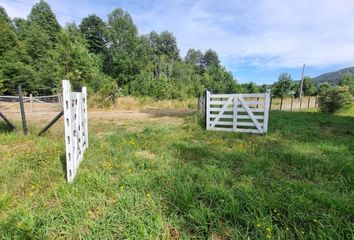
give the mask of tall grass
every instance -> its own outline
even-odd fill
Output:
[[[90,126],[90,145],[73,184],[65,183],[64,144],[61,131],[53,131],[43,137],[38,138],[33,134],[26,137],[17,132],[6,132],[5,128],[0,127],[0,236],[5,239],[191,239],[352,239],[354,234],[354,118],[346,116],[329,116],[318,113],[302,112],[285,112],[273,111],[271,115],[269,132],[266,136],[205,131],[198,123],[198,115],[186,116],[184,125],[177,125],[171,122],[130,122],[125,124],[92,122]]]
[[[97,99],[90,99],[91,103],[90,102],[90,107],[94,110],[98,110],[99,108],[107,110],[107,109],[116,110],[136,110],[159,109],[197,109],[197,99],[195,98],[184,99],[162,100],[157,100],[150,97],[140,97],[140,98],[132,96],[122,96],[117,99],[113,102],[108,100],[104,102],[102,101],[97,101]]]

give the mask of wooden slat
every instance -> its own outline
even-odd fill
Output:
[[[221,121],[215,121],[217,122],[213,121],[212,120],[212,124],[215,125],[219,125],[232,126],[233,124],[233,122]]]
[[[254,113],[256,112],[259,113],[263,113],[264,111],[264,109],[262,108],[249,108],[250,111]],[[240,112],[248,112],[243,108],[241,108],[237,111]]]
[[[233,115],[222,115],[221,119],[224,119],[222,118],[227,119],[233,119],[234,118]],[[210,114],[210,118],[215,118],[218,116],[215,114]]]
[[[256,113],[263,113],[264,111],[264,109],[262,108],[249,108],[251,112]],[[215,108],[211,108],[210,107],[209,112],[220,112],[221,110],[221,108],[217,108],[213,107]],[[233,108],[227,108],[223,110],[225,111],[223,112],[233,112]],[[246,110],[242,108],[238,108],[238,112],[247,112]]]
[[[261,98],[265,98],[265,93],[249,93],[247,94],[210,94],[210,98],[227,98],[237,96],[237,97],[242,96],[244,98],[257,98],[257,97]]]
[[[240,119],[251,119],[249,115],[237,115],[237,118]],[[261,120],[264,119],[264,116],[262,115],[256,115],[254,116],[257,120]]]
[[[245,102],[248,106],[253,105],[264,105],[264,101],[251,100],[247,101],[245,99]],[[210,105],[223,105],[227,103],[227,101],[217,101],[213,100],[215,101],[210,101]],[[242,103],[239,101],[235,101],[236,104],[239,105]],[[235,104],[233,103],[229,104],[233,106]]]
[[[237,124],[237,126],[252,126],[256,127],[256,125],[252,122],[240,122],[240,120]],[[259,123],[260,126],[264,125],[262,124],[264,123]]]
[[[228,111],[232,112],[233,110],[233,108],[227,108],[223,109],[221,108],[217,108],[213,107],[215,108],[210,107],[209,111],[212,112],[220,112],[222,109],[225,113],[225,110],[227,112]]]
[[[251,119],[249,115],[237,115],[237,119]],[[232,119],[235,117],[232,115],[221,115],[223,116],[219,118],[221,119]],[[258,120],[263,120],[264,118],[264,116],[262,115],[255,115],[255,118]],[[210,117],[211,119],[216,118],[217,115],[215,114],[210,114]]]
[[[244,129],[236,128],[236,130],[235,130],[232,128],[226,128],[216,127],[212,127],[214,128],[210,128],[210,130],[218,131],[233,132],[247,133],[251,133],[258,134],[259,132],[258,130],[254,129]]]

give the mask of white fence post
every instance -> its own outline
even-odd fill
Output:
[[[238,101],[237,103],[238,98],[237,95],[234,95],[233,100],[233,130],[236,131],[237,127],[237,107]]]
[[[206,110],[206,129],[209,130],[210,128],[210,92],[207,90],[205,95],[206,99],[205,98]]]
[[[264,104],[264,118],[263,125],[264,123],[263,129],[264,133],[267,133],[268,129],[269,110],[270,106],[270,90],[269,90],[265,93]]]
[[[34,109],[33,108],[33,97],[31,93],[30,96],[30,110],[32,113]]]
[[[70,80],[63,80],[63,101],[64,117],[65,131],[66,153],[67,179],[68,182],[72,182],[77,172],[79,165],[83,158],[84,153],[87,148],[88,144],[87,111],[87,93],[86,88],[81,89],[84,92],[71,92]]]

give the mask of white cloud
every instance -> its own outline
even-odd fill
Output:
[[[177,38],[182,54],[185,54],[188,48],[199,48],[203,50],[210,48],[215,49],[227,65],[233,66],[246,61],[250,64],[262,68],[289,68],[301,66],[303,62],[314,67],[322,67],[338,65],[354,65],[354,17],[353,13],[354,1],[350,0],[319,0],[315,1],[303,0],[294,1],[290,0],[221,0],[215,1],[209,0],[189,1],[185,0],[163,1],[152,0],[140,1],[117,1],[111,0],[101,1],[85,0],[81,1],[57,0],[50,0],[49,2],[55,12],[76,16],[75,18],[57,13],[58,20],[63,24],[69,21],[75,21],[91,13],[95,13],[105,18],[109,12],[118,7],[124,8],[131,14],[141,33],[148,33],[153,30],[159,31],[168,30],[174,33]],[[19,0],[0,0],[0,5],[4,6],[11,17],[27,16],[31,7],[18,2]],[[21,0],[31,4],[37,1],[31,0]]]

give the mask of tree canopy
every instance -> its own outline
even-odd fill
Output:
[[[125,94],[131,94],[141,96],[149,96],[160,99],[181,98],[201,95],[203,91],[207,89],[215,93],[220,92],[230,93],[240,90],[251,92],[258,92],[261,88],[253,83],[244,88],[238,85],[233,75],[223,66],[216,51],[209,49],[204,52],[198,49],[190,49],[184,58],[181,57],[176,38],[173,33],[166,30],[161,32],[152,31],[149,35],[139,35],[138,29],[129,13],[120,8],[115,9],[109,14],[106,22],[94,14],[84,17],[78,26],[72,22],[63,27],[58,22],[55,15],[47,2],[41,0],[33,6],[27,19],[18,18],[12,19],[8,17],[5,9],[0,6],[0,93],[15,94],[17,85],[22,84],[26,92],[37,94],[47,94],[56,93],[60,88],[60,81],[65,78],[70,79],[74,84],[83,83],[89,87],[89,91],[96,92],[100,94],[114,94],[119,91]]]

